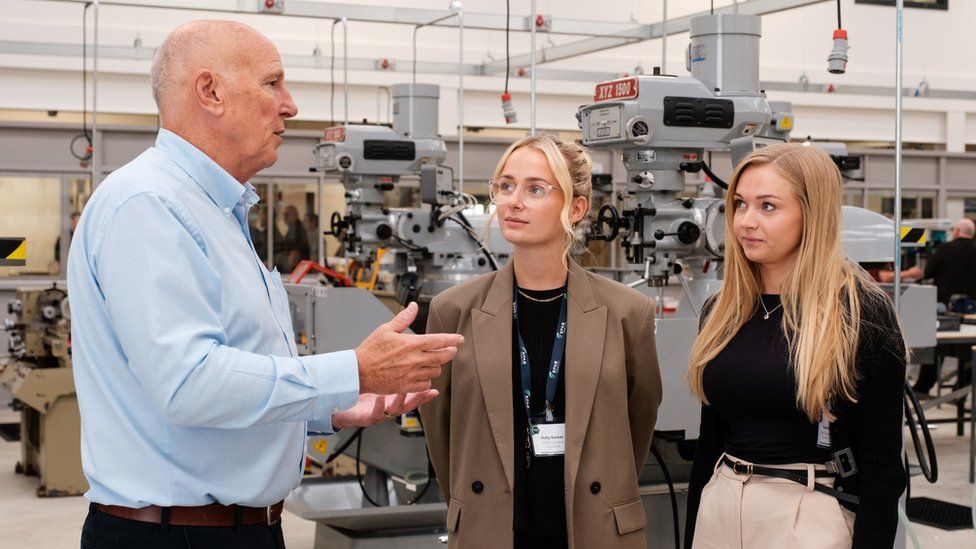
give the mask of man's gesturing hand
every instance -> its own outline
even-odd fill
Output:
[[[431,386],[430,380],[440,375],[441,365],[453,359],[464,338],[456,334],[436,334],[416,335],[403,333],[416,318],[418,310],[416,303],[412,303],[389,322],[380,326],[355,350],[359,367],[360,393],[390,394],[426,391]]]
[[[333,415],[332,420],[333,428],[337,430],[349,427],[368,427],[407,412],[435,398],[440,393],[435,389],[415,393],[391,395],[360,394],[356,405],[349,409]]]

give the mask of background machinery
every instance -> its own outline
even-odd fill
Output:
[[[10,360],[0,372],[0,382],[9,389],[19,404],[21,415],[21,460],[15,468],[18,473],[40,476],[39,496],[62,496],[83,494],[89,488],[81,467],[80,438],[80,421],[71,365],[70,328],[70,310],[66,291],[56,284],[48,289],[17,289],[16,297],[8,306],[9,316],[2,325],[8,333]]]

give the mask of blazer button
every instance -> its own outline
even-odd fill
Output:
[[[590,485],[590,489],[591,493],[595,495],[600,493],[601,489],[602,488],[600,483],[598,482],[594,482]]]
[[[483,491],[484,487],[483,483],[477,480],[472,483],[471,488],[474,493],[479,494]]]

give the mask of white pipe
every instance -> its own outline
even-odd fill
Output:
[[[895,182],[894,227],[894,284],[893,297],[895,312],[899,310],[901,283],[901,252],[900,239],[902,216],[901,204],[902,184],[902,127],[903,63],[903,20],[904,0],[896,0],[896,108],[895,119],[896,125],[895,148]]]
[[[385,93],[387,100],[387,121],[393,122],[389,114],[390,113],[391,93],[389,87],[385,86],[381,86],[377,88],[376,99],[376,123],[380,124],[384,121],[381,117],[381,95]]]
[[[94,0],[93,47],[93,58],[92,111],[92,175],[91,177],[93,190],[100,183],[102,156],[99,135],[97,129],[97,97],[98,65],[98,39],[99,17],[99,0]]]
[[[530,135],[534,135],[536,131],[536,44],[537,26],[536,22],[537,12],[537,4],[536,0],[531,0],[531,7],[530,31],[531,41],[530,48],[532,52],[530,67]]]
[[[463,194],[464,188],[464,89],[464,18],[462,9],[459,5],[457,14],[459,19],[459,68],[458,72],[459,78],[458,111],[458,123],[459,169],[459,184],[458,188],[459,192]]]
[[[667,65],[667,40],[668,42],[667,24],[668,20],[667,11],[668,0],[664,0],[663,3],[662,26],[662,47],[661,70],[661,74],[667,74],[666,63]]]
[[[324,189],[324,174],[320,169],[317,173],[317,200],[315,206],[315,213],[318,222],[316,228],[317,233],[318,251],[316,259],[319,265],[325,265],[325,244],[323,228],[323,219],[321,206],[324,199],[323,193]],[[274,234],[270,232],[268,234]]]
[[[344,15],[341,19],[343,27],[343,82],[344,104],[344,117],[345,123],[348,127],[349,121],[349,106],[348,83],[348,68],[349,64],[348,53],[348,20]]]

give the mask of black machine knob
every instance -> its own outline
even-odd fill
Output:
[[[393,232],[392,228],[387,223],[382,223],[377,226],[375,230],[377,238],[381,240],[387,240],[392,236]]]
[[[701,230],[694,222],[686,221],[680,224],[676,232],[672,233],[666,233],[662,230],[656,230],[653,236],[657,240],[661,240],[668,236],[676,236],[681,243],[688,245],[697,241],[701,235]]]

